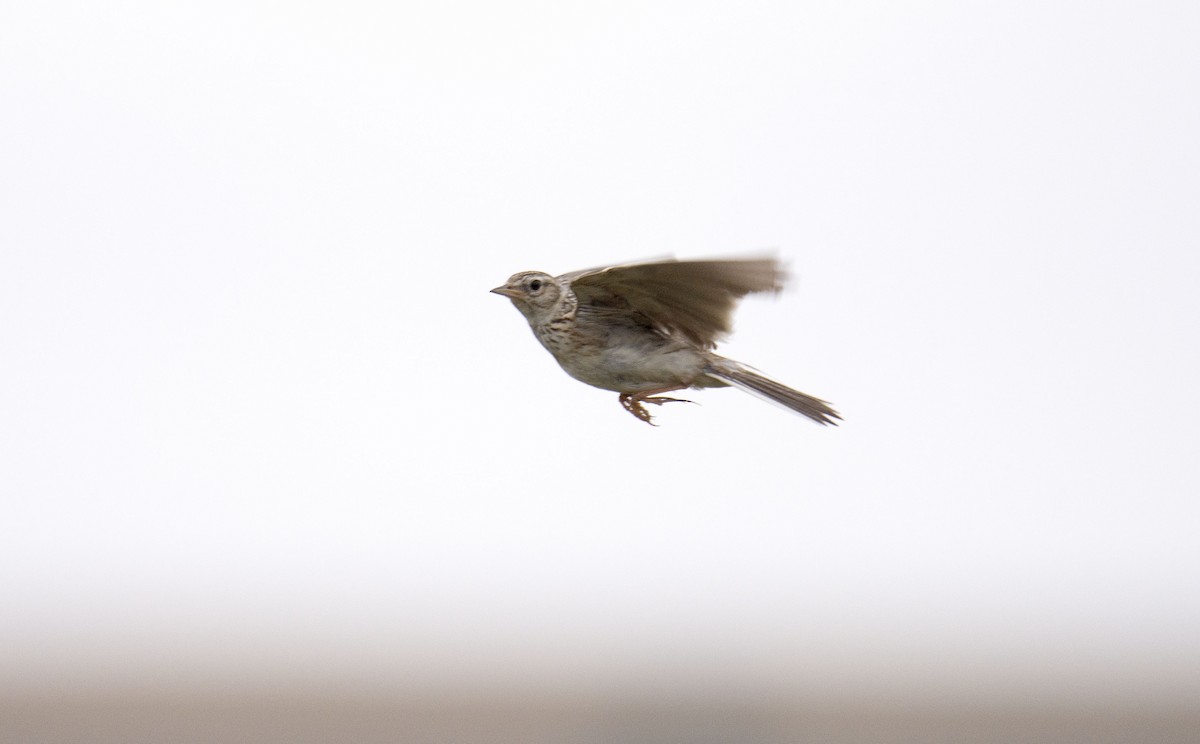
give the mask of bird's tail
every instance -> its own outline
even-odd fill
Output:
[[[729,359],[717,357],[711,361],[706,369],[707,374],[745,391],[798,412],[823,425],[836,425],[842,418],[827,402],[792,389],[763,375],[752,368]]]

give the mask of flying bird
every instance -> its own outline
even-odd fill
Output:
[[[780,404],[823,425],[836,424],[842,417],[825,401],[794,390],[741,363],[714,353],[717,342],[730,333],[732,314],[737,303],[745,294],[781,291],[786,275],[778,260],[771,256],[702,260],[659,260],[578,271],[556,276],[534,271],[519,272],[491,291],[509,298],[529,323],[533,333],[569,375],[592,386],[618,392],[621,405],[639,420],[654,425],[644,403],[690,402],[661,395],[684,389],[733,386]]]

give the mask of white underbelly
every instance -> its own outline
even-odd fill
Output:
[[[699,351],[688,347],[646,349],[638,346],[620,346],[600,350],[592,354],[578,354],[558,358],[559,363],[568,374],[581,381],[599,388],[620,392],[638,392],[676,386],[689,386],[704,373],[705,359]]]

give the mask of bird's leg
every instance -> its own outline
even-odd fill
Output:
[[[637,418],[649,424],[654,425],[649,414],[640,403],[633,399],[633,394],[627,393],[621,393],[619,396],[619,401],[626,410]]]
[[[668,402],[693,402],[688,400],[665,397],[651,397],[659,394],[688,388],[684,385],[667,387],[634,393],[621,393],[618,400],[626,410],[640,420],[654,426],[650,415],[641,404],[650,403],[657,405],[661,405]]]

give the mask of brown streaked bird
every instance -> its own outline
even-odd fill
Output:
[[[653,424],[644,403],[690,402],[660,395],[684,389],[733,386],[780,404],[823,425],[835,424],[842,418],[827,402],[787,387],[738,362],[713,353],[717,341],[731,332],[731,316],[737,302],[748,293],[781,291],[786,272],[775,257],[698,260],[669,259],[572,272],[556,277],[540,272],[519,272],[492,292],[508,297],[529,323],[536,337],[570,376],[595,387],[618,392],[621,405],[639,420]]]

